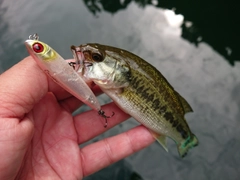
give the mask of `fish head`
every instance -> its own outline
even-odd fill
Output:
[[[86,81],[92,81],[96,84],[103,88],[109,89],[112,88],[119,88],[127,86],[130,76],[130,68],[128,64],[121,55],[117,49],[117,47],[115,51],[108,46],[97,44],[86,44],[75,47],[76,46],[71,47],[75,59],[77,64],[79,65],[76,70],[83,76],[85,77]]]

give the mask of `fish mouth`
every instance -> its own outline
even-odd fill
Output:
[[[73,54],[73,58],[75,59],[75,62],[72,62],[68,64],[73,67],[75,71],[79,71],[82,72],[82,70],[84,62],[84,57],[83,53],[82,53],[80,48],[76,46],[71,46],[71,50]]]
[[[81,49],[80,47],[75,46],[71,46],[71,50],[73,54],[73,56],[75,60],[75,62],[71,62],[71,64],[70,64],[74,69],[75,71],[83,73],[85,67],[89,67],[93,65],[91,62],[87,61],[87,60],[84,55],[84,54]]]

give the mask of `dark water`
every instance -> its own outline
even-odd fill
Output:
[[[38,0],[31,1],[23,0],[16,1],[12,0],[0,1],[0,72],[4,71],[26,56],[27,52],[23,43],[28,36],[36,32],[40,35],[40,39],[50,45],[66,58],[72,58],[69,46],[92,42],[111,45],[126,49],[142,57],[158,68],[174,87],[178,91],[185,97],[194,109],[194,113],[186,115],[192,131],[199,137],[200,145],[192,150],[185,159],[179,159],[175,144],[169,139],[169,153],[167,153],[156,143],[145,149],[103,170],[86,178],[86,180],[101,179],[105,180],[140,179],[148,180],[177,179],[188,180],[219,179],[239,179],[240,172],[240,66],[238,52],[238,28],[233,26],[238,22],[232,5],[218,3],[212,4],[201,1],[193,4],[189,3],[184,5],[184,1],[174,1],[161,3],[155,0],[149,1],[134,1],[126,0],[120,1],[71,0],[67,1],[59,0],[42,1]],[[136,125],[136,121],[132,119],[98,137],[93,141],[122,132]],[[174,8],[180,15],[176,16],[172,11],[166,10],[160,7]],[[107,102],[106,97],[101,97],[101,102]]]

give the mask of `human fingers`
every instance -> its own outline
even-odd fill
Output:
[[[98,142],[89,145],[81,149],[81,152],[82,162],[84,165],[83,173],[84,177],[89,175],[104,168],[105,167],[110,165],[136,152],[148,146],[153,142],[154,142],[154,139],[149,131],[144,127],[140,125],[140,126],[134,128],[128,131],[112,137],[104,139]]]
[[[105,123],[105,119],[96,112],[97,111],[92,110],[85,112],[75,116],[74,118],[74,122],[78,136],[78,143],[81,144],[85,142],[110,129],[116,125],[122,122],[130,117],[129,115],[125,113],[120,109],[112,102],[103,106],[102,107],[102,108],[105,112],[105,114],[110,116],[114,112],[113,116],[107,119],[107,123],[108,123],[106,128],[104,127]]]

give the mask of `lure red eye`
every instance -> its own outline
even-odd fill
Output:
[[[43,52],[44,48],[42,44],[40,43],[35,43],[32,45],[32,50],[33,48],[34,52],[39,53]]]

